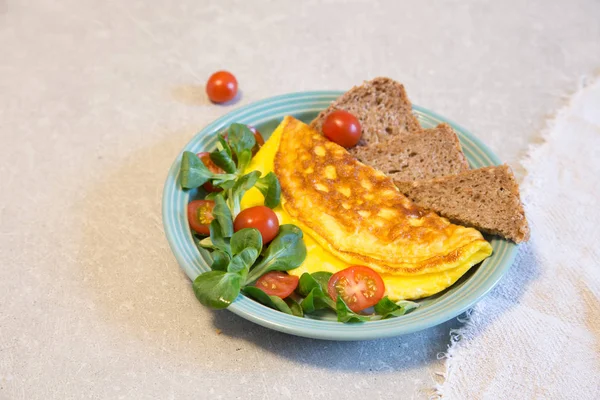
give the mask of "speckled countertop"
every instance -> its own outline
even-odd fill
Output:
[[[264,329],[227,312],[211,312],[196,302],[188,280],[171,254],[162,230],[160,204],[162,187],[168,168],[180,149],[200,128],[232,109],[269,96],[302,90],[343,89],[382,74],[404,82],[412,100],[455,121],[476,134],[521,175],[518,161],[530,143],[535,142],[547,116],[552,114],[585,76],[596,74],[600,65],[600,3],[594,0],[556,1],[462,1],[405,3],[394,1],[271,1],[168,1],[0,0],[0,399],[58,399],[299,398],[425,398],[444,367],[435,355],[447,347],[449,330],[460,323],[455,320],[423,332],[388,340],[342,343],[297,338]],[[211,72],[223,68],[235,72],[243,94],[237,104],[223,107],[207,103],[202,87]]]

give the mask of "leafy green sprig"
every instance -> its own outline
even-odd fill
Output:
[[[215,309],[225,308],[231,304],[239,294],[242,289],[253,298],[258,297],[264,301],[265,297],[257,293],[258,288],[250,286],[261,276],[270,271],[285,271],[299,267],[305,259],[306,251],[302,231],[294,225],[281,225],[278,234],[264,250],[260,232],[254,228],[246,228],[234,233],[230,238],[224,236],[219,222],[216,218],[211,223],[210,244],[201,242],[201,246],[207,246],[213,250],[211,254],[213,259],[211,266],[212,271],[206,272],[198,276],[193,283],[194,292],[201,303]],[[268,305],[287,312],[288,310],[277,299],[271,299]]]
[[[232,124],[227,131],[227,140],[224,134],[218,134],[218,140],[217,149],[209,154],[213,163],[222,169],[225,173],[215,173],[209,170],[197,155],[189,151],[185,151],[182,156],[180,175],[181,186],[185,189],[193,189],[201,186],[208,182],[224,191],[226,203],[231,211],[234,219],[241,210],[240,202],[243,196],[250,188],[255,187],[260,190],[265,199],[265,205],[270,208],[274,208],[279,204],[281,189],[277,177],[271,172],[262,177],[260,171],[253,171],[244,175],[244,172],[252,160],[252,150],[256,144],[255,136],[245,124]],[[217,194],[211,193],[206,198],[213,201]]]

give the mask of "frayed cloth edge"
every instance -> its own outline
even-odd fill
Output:
[[[469,342],[473,337],[475,326],[473,314],[477,312],[477,304],[456,319],[464,324],[462,327],[450,330],[449,334],[450,338],[447,352],[438,352],[437,357],[438,360],[444,359],[444,372],[434,372],[442,381],[433,388],[428,400],[438,400],[447,399],[447,389],[446,385],[457,364],[462,361],[458,350],[469,345]],[[529,169],[535,164],[541,150],[547,143],[560,116],[568,112],[572,105],[574,97],[583,89],[595,82],[600,76],[590,76],[584,75],[579,78],[576,90],[568,96],[563,97],[564,103],[554,115],[546,119],[545,125],[540,132],[536,141],[528,146],[525,155],[519,163],[524,169],[526,174],[522,184],[522,193],[528,189],[529,183],[527,178],[529,174]]]

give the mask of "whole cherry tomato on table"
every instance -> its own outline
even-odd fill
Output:
[[[234,99],[238,90],[238,84],[234,75],[227,71],[218,71],[211,75],[206,85],[206,92],[210,100],[215,103],[223,103]]]
[[[330,113],[326,118],[322,126],[322,132],[328,139],[346,148],[350,148],[356,145],[360,140],[362,133],[361,125],[357,118],[349,112],[341,110],[337,110]]]

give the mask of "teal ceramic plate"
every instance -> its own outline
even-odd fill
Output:
[[[454,285],[440,294],[421,300],[420,307],[407,315],[395,318],[358,324],[342,324],[327,317],[313,318],[298,318],[268,308],[244,296],[240,295],[228,309],[239,316],[268,328],[295,335],[320,339],[339,340],[361,340],[396,336],[422,330],[444,322],[459,315],[472,306],[492,289],[511,266],[516,253],[516,245],[496,237],[488,238],[493,246],[494,254],[477,267],[473,268]],[[213,149],[216,143],[215,133],[235,122],[256,126],[266,140],[285,115],[291,115],[305,122],[309,122],[343,92],[335,91],[315,91],[277,96],[242,107],[225,115],[209,125],[192,138],[183,150],[198,152]],[[187,222],[186,205],[197,193],[183,191],[178,182],[181,153],[172,165],[165,184],[163,198],[163,221],[166,234],[175,258],[192,281],[201,273],[209,270],[210,256],[204,250],[200,251],[195,245]],[[433,127],[442,122],[447,122],[457,131],[464,151],[472,168],[495,165],[501,162],[484,144],[466,130],[438,115],[421,107],[413,106],[413,110],[424,128]]]

